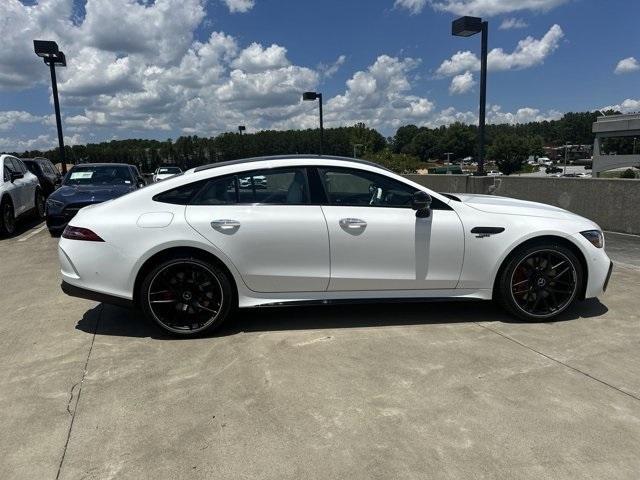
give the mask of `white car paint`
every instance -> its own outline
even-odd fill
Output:
[[[579,233],[600,228],[594,222],[556,207],[494,196],[458,195],[456,201],[375,165],[331,157],[297,156],[227,164],[199,171],[194,170],[104,203],[84,208],[70,221],[71,226],[88,228],[100,236],[105,242],[80,241],[62,238],[59,244],[62,279],[73,286],[126,300],[134,300],[134,284],[142,266],[155,254],[174,247],[187,247],[203,250],[217,257],[229,270],[237,288],[239,307],[249,307],[281,302],[337,299],[432,298],[437,297],[491,299],[498,269],[509,253],[527,239],[550,234],[565,239],[577,247],[586,259],[588,274],[586,298],[601,295],[610,262],[604,250],[594,246]],[[231,205],[185,206],[154,201],[153,196],[183,185],[228,174],[273,168],[275,167],[321,166],[344,167],[380,174],[427,193],[450,208],[432,211],[429,218],[418,218],[412,209],[359,206],[235,204]],[[470,233],[475,226],[500,226],[506,229],[498,235],[482,236]]]
[[[35,206],[36,190],[39,184],[36,176],[29,171],[19,159],[10,155],[0,155],[0,172],[2,172],[0,179],[0,200],[10,198],[14,208],[14,213],[16,217],[31,211]],[[11,170],[17,168],[13,165],[17,165],[24,177],[11,181],[9,174]]]

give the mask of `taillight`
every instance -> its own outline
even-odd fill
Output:
[[[94,232],[91,230],[86,228],[69,226],[69,224],[64,230],[61,237],[68,239],[87,241],[104,242],[104,240]]]

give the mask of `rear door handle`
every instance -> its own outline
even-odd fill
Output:
[[[227,231],[239,228],[240,226],[240,222],[230,219],[219,219],[211,222],[211,227],[217,230]]]
[[[340,226],[344,228],[353,229],[363,229],[367,226],[367,222],[363,220],[356,218],[344,218],[339,221]]]

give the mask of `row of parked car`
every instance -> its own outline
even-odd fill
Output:
[[[22,217],[30,215],[46,219],[46,224],[51,235],[56,236],[60,235],[68,223],[76,214],[83,207],[115,198],[145,186],[146,181],[135,166],[122,163],[87,163],[73,166],[64,177],[60,173],[52,162],[45,158],[21,159],[8,155],[0,155],[0,169],[3,173],[0,189],[0,235],[9,236],[15,232],[17,221]],[[152,181],[159,181],[182,172],[178,167],[160,167],[154,172]]]

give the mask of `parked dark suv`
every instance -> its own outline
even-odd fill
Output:
[[[61,175],[51,161],[45,158],[36,158],[28,159],[25,158],[21,159],[30,172],[34,174],[38,179],[40,186],[45,198],[46,198],[61,185],[62,179]]]

